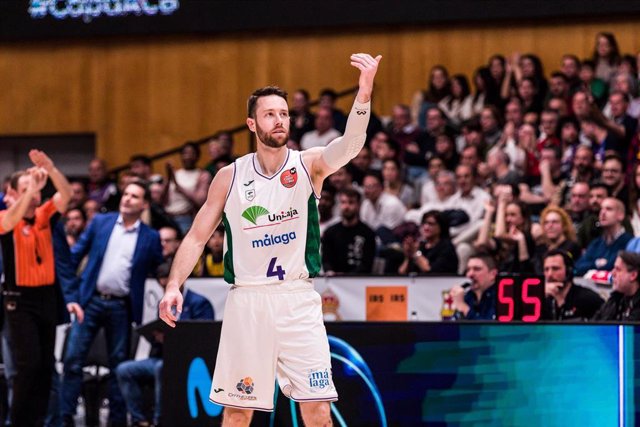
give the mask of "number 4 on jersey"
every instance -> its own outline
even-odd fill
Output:
[[[276,266],[275,264],[276,264],[277,257],[275,257],[270,260],[270,262],[266,275],[268,277],[272,277],[277,276],[280,281],[284,280],[284,276],[286,272],[282,268],[280,265]]]

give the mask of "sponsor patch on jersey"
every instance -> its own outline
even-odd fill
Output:
[[[297,172],[295,167],[292,168],[284,171],[283,171],[280,176],[280,181],[283,186],[287,188],[291,188],[296,185],[297,181]]]

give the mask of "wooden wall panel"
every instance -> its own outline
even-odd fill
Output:
[[[378,114],[388,114],[395,103],[408,103],[415,91],[424,87],[430,68],[436,64],[444,64],[453,73],[465,72],[468,76],[493,53],[534,52],[542,58],[547,73],[557,69],[563,53],[574,53],[581,57],[590,56],[596,33],[603,30],[615,32],[623,52],[640,52],[640,28],[638,21],[624,21],[562,25],[534,23],[520,26],[470,26],[360,30],[337,34],[330,33],[257,36],[247,35],[216,37],[163,37],[159,39],[116,39],[68,42],[0,44],[0,134],[95,132],[98,137],[98,154],[114,166],[125,162],[131,154],[139,152],[155,153],[214,132],[219,129],[239,125],[245,121],[246,98],[253,89],[268,84],[278,84],[291,92],[300,87],[307,88],[314,98],[323,87],[333,87],[339,90],[356,85],[357,72],[348,65],[349,53],[363,51],[382,54],[385,58],[377,82],[374,105]],[[238,155],[248,150],[248,140],[242,136],[237,145]],[[352,100],[346,99],[340,102],[342,108],[348,108]]]

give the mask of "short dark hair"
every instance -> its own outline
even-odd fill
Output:
[[[187,148],[192,148],[195,152],[197,158],[200,158],[201,153],[199,144],[196,143],[191,141],[189,141],[182,145],[180,149],[180,153],[181,153]]]
[[[559,71],[555,71],[551,73],[551,78],[553,78],[557,77],[561,78],[566,82],[568,82],[568,78],[567,77],[563,72]]]
[[[80,207],[72,207],[66,211],[65,216],[69,214],[69,213],[73,211],[77,211],[80,212],[82,218],[85,223],[87,220],[87,216],[85,211]]]
[[[374,178],[381,184],[383,184],[384,181],[382,176],[380,172],[375,170],[370,170],[366,172],[363,178],[363,179],[369,176]]]
[[[156,270],[156,276],[155,276],[157,280],[168,278],[170,273],[171,265],[171,260],[169,260],[159,265]]]
[[[361,195],[358,191],[353,188],[349,187],[343,189],[338,192],[338,196],[344,195],[346,197],[352,199],[356,199],[356,200],[359,204],[361,200]]]
[[[287,92],[276,86],[266,86],[258,89],[253,92],[248,99],[247,105],[247,109],[248,117],[255,118],[255,113],[257,106],[257,102],[259,98],[274,95],[278,96],[282,98],[286,101],[288,96]]]
[[[146,155],[142,154],[137,154],[130,157],[130,163],[136,162],[140,162],[148,166],[151,166],[152,162],[150,157]]]
[[[425,223],[428,218],[433,218],[437,222],[440,229],[440,239],[450,239],[449,228],[449,222],[447,217],[441,211],[435,210],[431,210],[424,213],[421,219],[421,225]]]
[[[636,271],[640,271],[640,254],[635,252],[627,251],[619,251],[618,256],[625,264],[629,270]]]
[[[573,270],[575,261],[572,254],[570,252],[559,249],[552,249],[548,251],[543,255],[543,262],[548,258],[556,256],[561,256],[564,264],[567,277],[572,277],[571,273]]]
[[[498,265],[496,259],[492,254],[486,251],[479,251],[472,254],[469,258],[469,260],[474,259],[479,259],[487,266],[489,270],[498,270]]]
[[[590,186],[590,190],[597,189],[595,188],[600,188],[605,190],[607,194],[607,197],[610,197],[612,193],[610,187],[603,182],[599,180],[597,180],[592,182]]]
[[[10,177],[10,187],[14,190],[18,191],[18,184],[19,180],[22,176],[27,175],[27,171],[15,171]]]
[[[334,89],[330,88],[323,88],[320,93],[320,97],[326,97],[324,96],[331,98],[334,102],[337,98],[337,93]]]
[[[150,202],[151,200],[151,196],[148,183],[144,180],[140,179],[135,179],[130,182],[129,182],[127,186],[130,185],[135,185],[143,189],[144,193],[143,197],[145,201]]]
[[[618,154],[616,153],[613,153],[606,155],[602,163],[604,164],[608,161],[613,160],[618,162],[622,167],[622,172],[624,172],[624,161],[622,157]]]

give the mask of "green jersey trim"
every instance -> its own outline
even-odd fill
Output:
[[[311,278],[316,277],[320,270],[321,265],[320,246],[319,216],[315,197],[313,191],[308,200],[307,213],[308,222],[307,223],[306,243],[305,252],[305,264]]]

